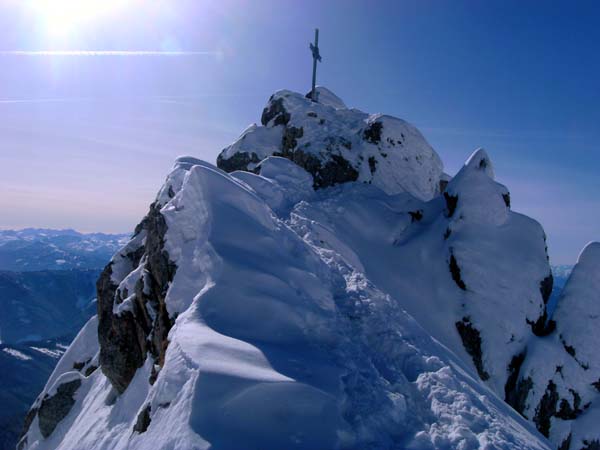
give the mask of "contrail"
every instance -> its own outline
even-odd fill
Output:
[[[31,103],[62,103],[84,101],[92,100],[93,99],[85,98],[44,98],[40,99],[0,99],[0,104],[10,104]]]
[[[11,50],[9,51],[0,51],[0,55],[25,56],[196,56],[200,55],[205,56],[221,56],[223,52],[215,51],[171,51],[149,50],[43,50],[39,51],[17,50]]]

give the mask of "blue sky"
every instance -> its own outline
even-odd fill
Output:
[[[281,87],[304,92],[310,88],[311,62],[308,46],[315,26],[320,27],[323,63],[319,68],[319,82],[333,90],[349,104],[369,112],[382,112],[398,116],[418,126],[443,159],[448,172],[453,174],[476,147],[485,147],[495,162],[497,178],[511,189],[514,209],[538,219],[547,231],[552,263],[572,263],[587,241],[600,239],[600,26],[600,7],[597,2],[487,1],[246,1],[220,0],[96,1],[50,0],[4,0],[0,6],[0,227],[70,227],[86,231],[128,231],[141,218],[176,156],[187,153],[210,161],[250,123],[255,122],[270,94]],[[173,56],[57,56],[10,53],[41,50],[183,51],[207,53]]]

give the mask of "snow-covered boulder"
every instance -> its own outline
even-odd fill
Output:
[[[342,101],[330,91],[321,87],[318,91],[320,101],[314,102],[300,94],[284,90],[276,92],[270,99],[261,116],[262,126],[250,125],[234,143],[222,151],[217,160],[218,167],[228,172],[239,170],[253,171],[262,160],[271,155],[286,157],[302,167],[312,175],[315,189],[353,181],[371,183],[390,194],[407,192],[422,200],[429,200],[439,192],[442,172],[442,161],[416,128],[403,120],[390,116],[378,114],[367,114],[355,109],[348,109]]]

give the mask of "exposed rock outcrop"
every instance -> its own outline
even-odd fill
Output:
[[[472,325],[470,317],[463,317],[462,321],[456,322],[456,328],[462,340],[464,346],[468,354],[473,358],[473,362],[481,379],[485,381],[490,377],[486,371],[483,364],[483,356],[480,332]]]
[[[133,429],[134,432],[143,433],[147,430],[151,422],[150,411],[151,413],[151,406],[152,405],[148,404],[141,410],[137,417],[136,422]]]
[[[168,313],[165,303],[165,297],[168,286],[172,280],[176,269],[164,248],[164,237],[167,230],[166,222],[160,211],[160,203],[155,203],[150,206],[150,211],[136,229],[136,233],[128,245],[107,266],[98,281],[98,312],[99,322],[98,333],[100,345],[100,366],[103,372],[119,392],[123,392],[137,371],[143,364],[149,352],[158,365],[163,365],[165,352],[168,345],[167,336],[173,322]],[[121,280],[114,273],[115,265],[130,267],[134,273]]]
[[[304,96],[288,91],[279,91],[271,97],[261,116],[262,127],[254,125],[245,130],[238,140],[221,152],[217,160],[218,167],[228,172],[238,170],[253,171],[257,163],[269,156],[282,156],[290,159],[313,175],[315,190],[346,182],[359,181],[374,184],[388,193],[408,192],[421,199],[428,200],[440,192],[440,182],[442,175],[442,162],[417,129],[400,119],[379,114],[369,115],[355,109],[348,109],[339,98],[325,88],[319,87],[319,102],[312,102]]]
[[[81,385],[81,379],[76,379],[71,381],[61,384],[56,388],[56,392],[52,395],[46,397],[42,401],[38,411],[39,427],[41,432],[44,437],[50,436],[60,421],[64,419],[70,411],[75,402],[74,396]]]

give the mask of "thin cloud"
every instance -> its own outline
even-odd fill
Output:
[[[149,50],[43,50],[39,51],[19,50],[11,50],[9,51],[0,51],[0,55],[21,56],[106,56],[214,56],[218,57],[222,56],[222,52],[216,51],[171,51]]]

